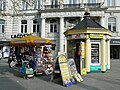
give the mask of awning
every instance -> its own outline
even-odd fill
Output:
[[[48,45],[53,44],[50,42],[52,41],[46,38],[42,38],[37,36],[29,35],[30,36],[26,36],[22,38],[18,38],[13,40],[11,40],[11,45],[16,46],[25,46],[30,45],[39,46],[44,45]]]

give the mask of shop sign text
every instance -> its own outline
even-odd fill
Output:
[[[17,34],[11,35],[11,38],[20,38],[31,35],[32,34],[25,34],[19,33],[21,34]]]
[[[90,38],[103,38],[104,35],[102,34],[90,34]]]
[[[110,45],[111,44],[120,44],[120,39],[111,39]]]
[[[84,39],[85,38],[85,34],[74,34],[73,36],[72,34],[72,39],[82,39],[80,38]]]

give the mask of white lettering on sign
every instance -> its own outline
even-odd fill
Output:
[[[24,43],[26,43],[26,40],[21,40],[23,41],[15,41],[15,44]]]
[[[46,40],[34,40],[34,43],[46,43]]]

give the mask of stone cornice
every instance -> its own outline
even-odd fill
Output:
[[[68,11],[64,12],[51,12],[41,13],[41,18],[45,18],[58,17],[83,17],[84,15],[84,11],[74,11],[66,12]],[[91,11],[90,14],[91,12],[91,16],[104,16],[104,11]]]

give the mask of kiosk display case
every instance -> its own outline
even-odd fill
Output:
[[[99,44],[91,44],[91,62],[92,64],[96,64],[99,63]]]

